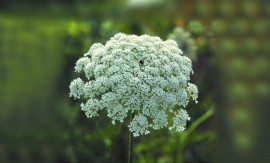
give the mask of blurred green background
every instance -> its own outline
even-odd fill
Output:
[[[180,32],[178,42],[182,47],[183,51],[193,50],[192,60],[194,69],[192,80],[199,87],[199,104],[190,103],[187,109],[191,118],[186,131],[180,134],[171,132],[165,129],[135,139],[134,154],[134,162],[246,162],[270,162],[269,155],[269,134],[268,130],[269,100],[269,86],[270,18],[270,3],[266,0],[241,0],[237,1],[227,0],[122,0],[46,0],[42,1],[28,0],[0,0],[0,162],[14,162],[18,163],[41,162],[73,162],[127,162],[128,133],[127,122],[113,126],[105,114],[88,120],[80,108],[81,101],[69,98],[69,84],[76,75],[74,71],[75,62],[86,52],[93,43],[98,42],[105,43],[110,37],[119,32],[139,35],[143,34],[156,35],[165,40],[171,35],[176,27],[182,28],[187,34],[184,40]]]

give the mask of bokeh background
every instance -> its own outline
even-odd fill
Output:
[[[187,109],[191,117],[187,130],[181,134],[170,132],[166,129],[153,132],[149,135],[135,138],[134,155],[135,162],[264,162],[270,162],[269,149],[269,97],[270,7],[270,1],[264,0],[159,0],[47,0],[40,1],[31,0],[0,0],[0,162],[28,163],[33,162],[59,163],[94,162],[126,162],[127,158],[128,137],[127,122],[113,126],[105,114],[88,120],[79,106],[82,101],[69,98],[69,84],[76,75],[74,71],[75,62],[86,52],[93,43],[98,42],[105,43],[110,37],[119,32],[139,35],[143,34],[156,35],[166,40],[176,27],[180,27],[188,33],[196,46],[196,56],[192,59],[194,70],[192,81],[199,87],[199,104],[190,103]],[[183,49],[193,48],[187,45]]]

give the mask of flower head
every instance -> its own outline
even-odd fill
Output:
[[[171,40],[163,41],[158,37],[153,37],[146,35],[139,36],[120,33],[114,36],[104,45],[99,43],[93,44],[85,55],[77,61],[75,68],[75,72],[83,72],[87,80],[83,81],[79,78],[71,82],[70,87],[70,96],[77,98],[84,98],[87,102],[81,104],[81,108],[89,118],[96,116],[100,110],[106,110],[108,118],[111,118],[113,125],[116,121],[123,122],[130,112],[136,114],[129,125],[129,130],[136,136],[150,133],[150,129],[158,130],[168,125],[172,125],[170,129],[174,128],[178,131],[183,131],[189,118],[187,113],[184,109],[179,110],[174,106],[186,107],[189,101],[190,97],[196,101],[198,96],[198,91],[196,86],[189,82],[192,71],[191,60],[185,56],[181,56],[182,52],[178,47],[176,42]],[[174,115],[173,121],[168,119],[168,114]]]

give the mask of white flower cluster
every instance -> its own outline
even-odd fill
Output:
[[[180,49],[183,50],[185,56],[189,57],[191,60],[195,60],[197,59],[197,55],[196,52],[197,48],[194,41],[190,35],[190,33],[185,31],[185,30],[179,27],[176,27],[173,31],[173,32],[168,35],[168,39],[171,39],[177,42]]]
[[[176,109],[175,106],[186,107],[191,98],[197,102],[198,92],[197,87],[189,82],[192,71],[191,59],[181,55],[182,51],[178,47],[177,43],[171,40],[163,41],[158,37],[153,37],[146,35],[138,36],[119,33],[114,36],[104,45],[97,43],[93,44],[87,53],[77,61],[75,68],[76,72],[85,74],[87,81],[83,81],[79,78],[72,81],[70,85],[70,96],[78,99],[83,96],[88,102],[81,104],[82,110],[86,112],[87,117],[97,116],[99,110],[107,110],[107,116],[111,118],[113,124],[117,121],[123,122],[130,112],[135,113],[135,116],[129,125],[129,130],[136,136],[150,133],[150,129],[158,130],[168,125],[173,125],[168,129],[176,129],[176,131],[183,131],[186,125],[186,121],[190,119],[186,111],[181,109]],[[168,119],[168,114],[174,115],[173,121]]]

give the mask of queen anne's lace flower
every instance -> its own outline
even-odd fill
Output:
[[[84,72],[87,81],[83,82],[79,77],[70,83],[70,95],[77,99],[81,97],[86,98],[86,103],[82,103],[81,106],[87,117],[98,116],[98,110],[107,110],[107,116],[112,119],[113,124],[117,121],[123,122],[129,113],[133,112],[135,115],[129,125],[129,130],[136,136],[150,133],[150,129],[158,130],[168,125],[172,126],[168,128],[178,131],[184,131],[186,123],[190,118],[185,110],[179,109],[174,106],[186,107],[189,101],[190,97],[197,102],[198,92],[197,87],[193,84],[189,82],[192,71],[191,59],[181,55],[182,51],[178,47],[177,43],[171,40],[163,41],[158,37],[153,37],[146,35],[138,36],[119,33],[114,36],[104,45],[97,43],[93,44],[85,55],[77,61],[75,68],[75,72]],[[171,120],[168,118],[169,113],[175,117]]]

